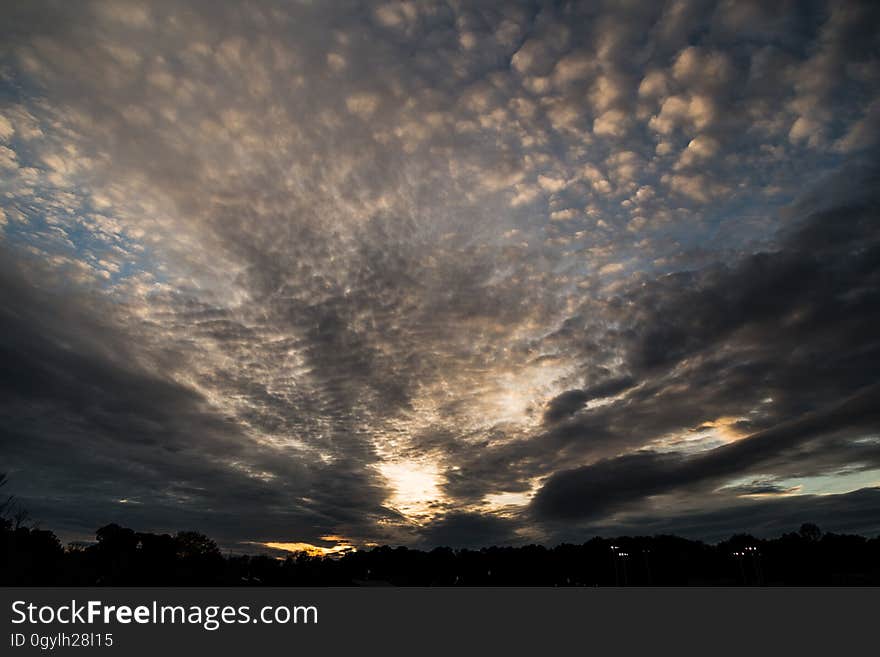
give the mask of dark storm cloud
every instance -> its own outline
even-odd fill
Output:
[[[725,416],[767,397],[774,401],[755,418],[738,422],[743,431],[770,426],[734,443],[691,456],[647,451],[624,455],[551,476],[532,504],[538,516],[595,516],[672,489],[727,478],[750,471],[821,436],[848,431],[852,439],[869,435],[878,428],[880,400],[875,380],[880,361],[880,342],[874,329],[880,319],[880,248],[877,198],[873,195],[808,217],[782,241],[778,251],[750,256],[733,268],[672,276],[646,285],[628,300],[636,308],[632,334],[627,335],[629,367],[645,382],[640,389],[597,416],[606,424],[606,439],[644,441],[644,435],[631,438],[622,432],[663,432],[665,422],[682,420],[676,414],[680,405],[693,404],[710,417]],[[555,437],[568,444],[580,438],[589,441],[596,418],[589,414],[573,421]],[[878,467],[876,449],[862,453],[853,445],[849,458],[865,467]],[[846,174],[860,178],[862,189],[878,189],[875,171],[854,170]],[[821,471],[822,448],[813,454],[815,468]],[[654,426],[639,422],[642,413]],[[842,466],[832,458],[829,468]]]
[[[541,489],[533,500],[533,509],[541,517],[553,518],[602,516],[650,496],[710,481],[723,480],[748,471],[819,435],[847,430],[872,431],[880,425],[880,386],[871,386],[868,390],[826,412],[812,413],[803,418],[762,431],[729,445],[713,449],[690,457],[665,453],[641,452],[604,460],[583,468],[554,474]],[[876,449],[867,452],[876,458]],[[864,456],[854,449],[854,457]]]
[[[635,380],[629,376],[603,382],[587,389],[567,391],[548,402],[544,415],[545,421],[549,423],[555,422],[575,413],[579,410],[588,402],[595,399],[599,399],[615,395],[633,386]]]
[[[188,521],[229,541],[242,537],[242,531],[255,539],[271,538],[279,524],[290,526],[305,536],[389,514],[380,507],[384,492],[364,474],[364,455],[354,454],[322,468],[303,456],[296,458],[255,441],[230,419],[222,417],[200,394],[171,380],[144,362],[155,356],[144,352],[139,341],[147,335],[132,334],[117,317],[120,310],[102,299],[71,288],[53,291],[51,278],[44,269],[19,261],[7,252],[0,270],[0,346],[5,366],[1,377],[4,463],[20,497],[33,515],[71,532],[115,519],[157,529],[173,529]]]
[[[326,533],[363,541],[506,541],[509,532],[538,541],[553,514],[601,516],[652,495],[678,510],[687,491],[699,490],[705,509],[736,502],[735,482],[865,470],[878,463],[867,417],[834,414],[877,382],[876,175],[856,163],[876,159],[878,84],[877,6],[869,2],[479,3],[258,3],[20,2],[3,15],[0,77],[0,234],[9,252],[43,262],[38,268],[7,265],[4,345],[11,367],[3,457],[17,473],[40,472],[22,493],[45,522],[85,532],[108,518],[201,528],[238,540],[303,541]],[[606,506],[584,499],[585,490],[608,496]]]

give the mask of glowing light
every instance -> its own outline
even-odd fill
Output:
[[[429,461],[411,461],[387,461],[379,465],[379,470],[393,492],[388,501],[389,505],[414,520],[424,515],[432,513],[432,503],[440,500],[442,496],[439,486],[440,480],[439,470],[436,463]]]
[[[311,556],[327,556],[338,555],[357,550],[353,545],[343,543],[330,547],[318,546],[304,542],[265,542],[259,544],[268,548],[285,551],[293,553],[305,553]]]
[[[723,416],[713,420],[708,420],[699,425],[683,433],[668,434],[652,442],[656,447],[662,450],[669,450],[679,452],[698,452],[738,441],[748,436],[748,432],[742,430],[737,424],[747,419],[743,417]]]
[[[539,424],[541,414],[534,411],[540,406],[542,401],[562,391],[564,387],[561,383],[569,370],[561,367],[551,361],[527,365],[514,372],[499,373],[497,387],[493,390],[487,390],[481,401],[481,416],[483,427],[501,423],[516,423],[528,426]]]
[[[532,490],[527,492],[506,492],[489,494],[485,496],[484,501],[492,508],[501,508],[511,506],[524,506],[528,504],[533,494]]]

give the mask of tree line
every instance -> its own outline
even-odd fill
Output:
[[[174,535],[146,533],[111,524],[97,530],[94,543],[63,546],[54,533],[5,518],[0,525],[0,585],[73,586],[215,585],[242,586],[625,586],[768,585],[880,585],[880,538],[824,533],[812,524],[774,539],[759,539],[742,533],[714,545],[670,535],[592,539],[582,544],[563,544],[550,548],[538,545],[468,549],[437,548],[426,550],[383,546],[333,557],[290,554],[286,556],[223,554],[214,541],[199,532],[183,531]]]

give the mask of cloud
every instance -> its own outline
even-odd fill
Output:
[[[648,285],[633,299],[648,312],[637,312],[635,326],[644,327],[631,337],[627,361],[642,386],[618,404],[574,420],[556,431],[560,437],[586,435],[598,425],[611,438],[623,431],[646,431],[655,436],[663,434],[661,407],[688,397],[708,415],[740,414],[742,428],[755,427],[759,430],[730,444],[692,454],[651,449],[624,454],[550,476],[532,503],[538,515],[593,517],[671,490],[710,483],[717,484],[769,466],[776,473],[805,468],[795,454],[817,440],[849,435],[848,455],[842,457],[838,440],[808,449],[814,473],[842,467],[841,457],[866,468],[878,466],[874,444],[857,442],[877,429],[877,389],[871,373],[880,346],[865,328],[877,310],[871,301],[880,263],[873,226],[876,204],[860,199],[856,203],[815,213],[789,231],[778,252],[751,255],[729,270],[674,277]],[[572,413],[594,395],[571,390],[553,400],[546,417],[558,420]],[[873,187],[876,171],[850,171],[865,189]],[[647,404],[655,411],[646,415],[655,426],[641,425],[625,415],[644,411]],[[743,386],[759,386],[746,395]],[[761,399],[771,402],[761,410]]]
[[[554,398],[549,402],[544,414],[544,422],[555,422],[580,410],[587,402],[597,399],[607,398],[617,394],[633,386],[635,382],[631,377],[627,376],[599,383],[585,390],[569,390]]]
[[[311,542],[334,533],[356,543],[541,539],[557,508],[599,524],[625,506],[658,503],[668,515],[683,510],[682,489],[700,488],[706,514],[731,501],[737,477],[767,482],[868,467],[875,462],[862,425],[820,432],[777,453],[715,469],[709,454],[736,455],[758,437],[839,405],[874,383],[876,304],[875,176],[866,166],[874,157],[878,69],[870,3],[774,8],[761,3],[574,4],[482,3],[479,9],[427,2],[344,7],[270,2],[244,10],[233,3],[170,3],[20,3],[6,11],[0,33],[7,54],[0,111],[4,346],[13,374],[4,380],[7,426],[1,455],[20,483],[20,493],[47,525],[81,535],[111,519],[169,529],[196,526],[230,541]],[[611,505],[604,509],[565,497],[604,473]],[[402,509],[402,483],[418,477],[425,496]],[[401,464],[412,464],[413,478],[387,476]]]
[[[829,410],[812,413],[793,421],[785,422],[733,443],[688,457],[676,454],[645,451],[607,459],[579,469],[555,473],[544,485],[534,498],[533,509],[542,518],[594,518],[606,515],[651,496],[708,482],[723,480],[761,466],[769,459],[783,455],[793,447],[809,441],[819,435],[845,430],[870,431],[877,428],[880,415],[876,410],[880,405],[880,387],[873,386]]]
[[[283,451],[259,439],[193,388],[174,381],[182,355],[166,347],[165,353],[150,353],[143,345],[156,337],[128,326],[118,307],[73,288],[61,293],[45,291],[52,275],[33,263],[19,262],[7,252],[0,278],[0,317],[3,355],[7,365],[3,378],[4,462],[22,500],[36,516],[46,513],[64,531],[79,530],[116,517],[158,529],[169,528],[167,515],[208,527],[225,540],[239,539],[227,518],[234,517],[248,535],[265,535],[282,523],[312,536],[314,526],[361,521],[361,513],[381,513],[382,487],[363,478],[363,466],[371,460],[369,454],[346,449],[332,465],[319,468],[304,452]],[[229,335],[236,325],[209,319],[212,330]],[[358,513],[345,499],[354,493],[366,504]]]
[[[842,494],[824,495],[803,495],[739,500],[716,509],[692,510],[686,513],[638,514],[610,523],[596,523],[580,530],[577,534],[561,529],[554,535],[557,541],[572,540],[572,536],[595,535],[613,536],[630,535],[654,535],[671,534],[711,541],[727,540],[734,533],[744,533],[763,538],[777,537],[784,533],[797,531],[804,522],[818,524],[823,531],[873,536],[878,534],[877,513],[880,502],[880,489],[873,487]]]

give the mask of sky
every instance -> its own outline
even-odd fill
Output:
[[[0,470],[32,517],[67,540],[86,540],[109,521],[145,531],[199,530],[232,551],[309,545],[319,552],[379,544],[470,547],[586,540],[594,535],[674,533],[714,541],[739,531],[772,536],[812,521],[827,530],[880,534],[880,5],[872,1],[464,2],[47,2],[3,3],[0,35]]]

